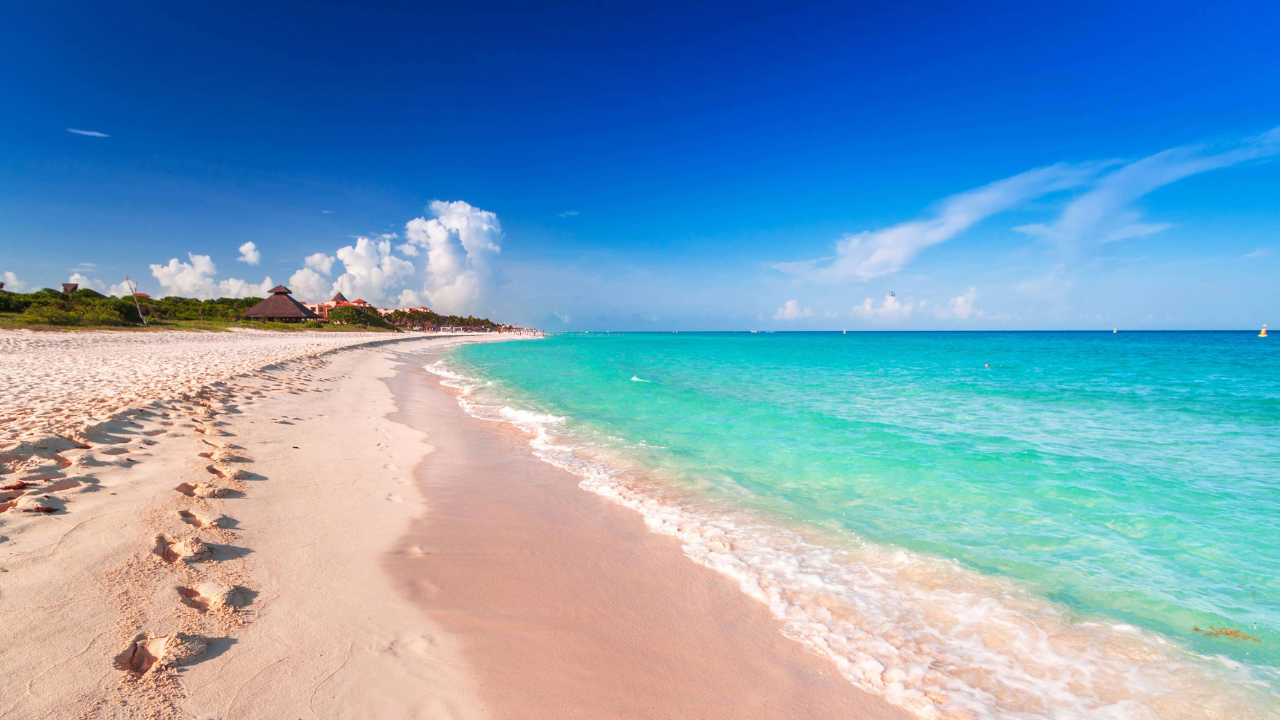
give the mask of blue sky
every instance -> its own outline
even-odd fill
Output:
[[[549,329],[946,328],[1244,328],[1280,323],[1280,63],[1274,49],[1280,9],[1275,3],[629,4],[411,4],[221,3],[206,7],[120,3],[0,5],[0,272],[12,288],[50,286],[74,275],[107,290],[128,274],[147,292],[207,295],[257,293],[268,279],[316,297],[338,287],[386,305],[410,304],[486,315]]]

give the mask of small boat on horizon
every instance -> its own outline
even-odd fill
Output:
[[[1268,337],[1267,332],[1267,326],[1268,325],[1264,324],[1260,333],[1257,337]]]

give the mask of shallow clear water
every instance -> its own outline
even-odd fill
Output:
[[[541,341],[468,345],[450,354],[440,372],[464,375],[470,403],[534,431],[544,453],[629,503],[683,539],[692,558],[734,574],[793,625],[788,633],[849,664],[850,680],[897,699],[923,716],[1068,717],[1273,717],[1280,663],[1280,345],[1245,333],[870,333],[685,334],[559,335]],[[1073,669],[1091,657],[1100,664],[1094,673]],[[975,612],[992,626],[972,634]],[[1214,627],[1245,634],[1208,637]],[[1125,675],[1117,686],[1101,675]]]

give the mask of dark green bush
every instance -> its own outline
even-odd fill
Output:
[[[330,310],[328,314],[328,321],[335,324],[394,329],[392,325],[383,318],[376,310],[353,306],[339,306]]]

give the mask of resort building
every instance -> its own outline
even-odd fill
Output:
[[[310,310],[306,306],[290,297],[291,291],[281,284],[273,288],[267,298],[243,313],[243,318],[264,321],[297,322],[321,319],[318,314]]]

